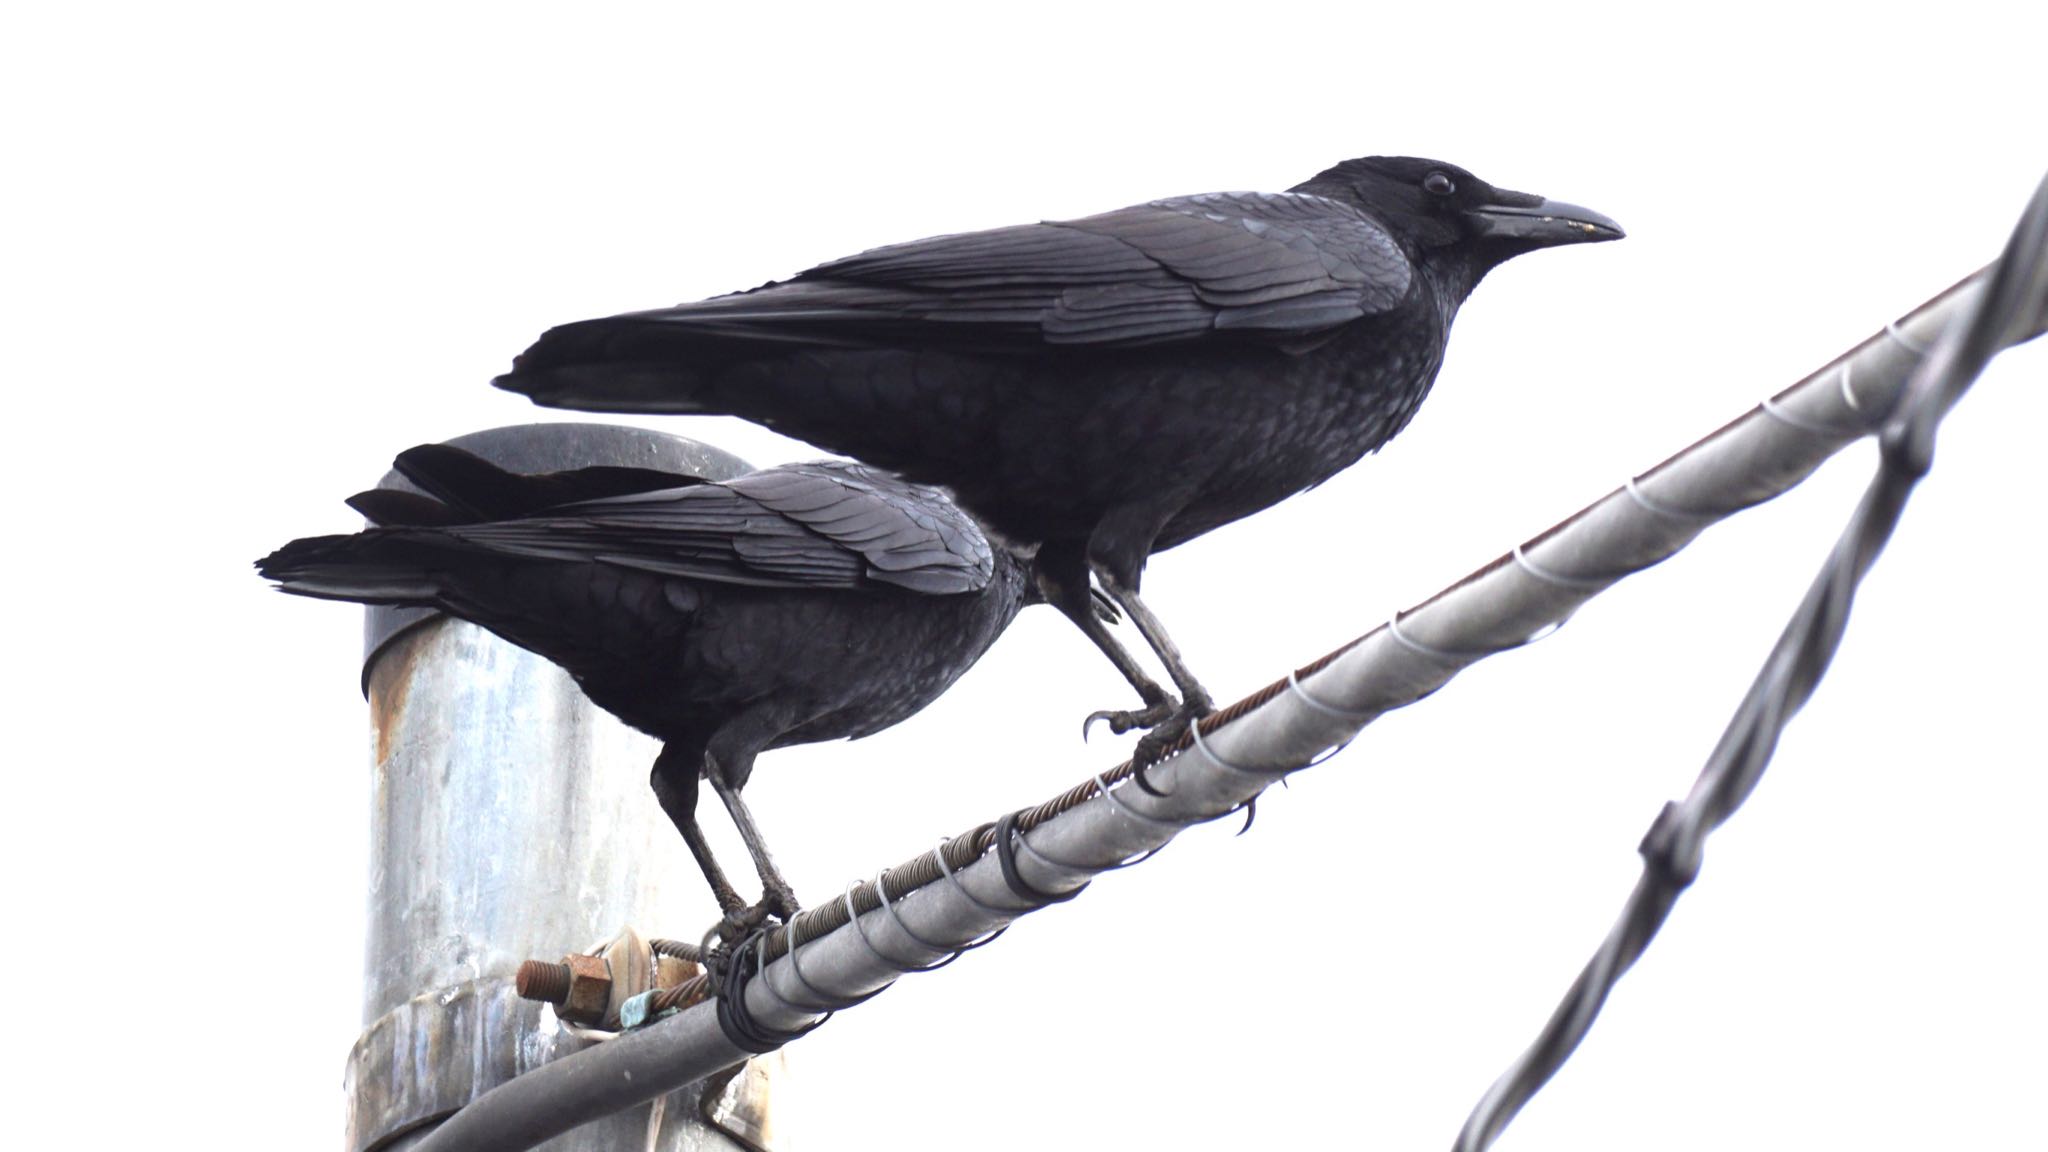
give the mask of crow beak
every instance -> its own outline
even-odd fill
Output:
[[[1571,243],[1608,241],[1624,237],[1624,231],[1616,222],[1601,213],[1565,202],[1545,199],[1526,206],[1496,204],[1469,209],[1467,214],[1473,222],[1475,234],[1480,238],[1505,240],[1521,246],[1541,247]]]

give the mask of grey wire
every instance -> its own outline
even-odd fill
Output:
[[[1034,909],[1031,907],[1006,907],[985,902],[974,895],[951,868],[945,858],[944,849],[950,838],[942,838],[938,846],[931,851],[941,873],[970,905],[985,913],[1006,919]]]
[[[1631,477],[1624,482],[1623,489],[1635,504],[1651,514],[1682,523],[1690,521],[1701,522],[1712,520],[1715,514],[1684,509],[1665,504],[1650,497],[1640,489],[1640,477]]]
[[[1239,775],[1257,778],[1271,779],[1284,776],[1305,766],[1285,766],[1277,768],[1258,768],[1237,764],[1222,757],[1209,747],[1200,722],[1188,725],[1193,749],[1216,766]]]
[[[1403,613],[1398,611],[1389,617],[1385,627],[1390,637],[1404,648],[1417,655],[1455,667],[1461,667],[1487,654],[1483,653],[1462,653],[1436,647],[1413,638],[1402,631],[1401,622]]]
[[[1100,794],[1120,813],[1142,824],[1154,827],[1178,830],[1187,828],[1203,821],[1209,817],[1200,817],[1189,820],[1176,820],[1157,816],[1140,811],[1120,796],[1105,782],[1101,773],[1096,773],[1093,778]]]
[[[813,1016],[823,1013],[830,1015],[827,1009],[796,1004],[783,996],[774,986],[772,979],[767,978],[765,974],[765,957],[762,949],[756,946],[753,950],[756,969],[754,983],[759,984],[771,999],[788,1011],[802,1015]]]
[[[1857,586],[1885,546],[1915,485],[1929,470],[1938,423],[2015,330],[2031,331],[2043,322],[2048,293],[2048,179],[2043,179],[1972,310],[1952,320],[1932,347],[1923,349],[1892,324],[1885,329],[1901,346],[1924,356],[1881,435],[1880,466],[1837,544],[1781,635],[1685,801],[1667,804],[1643,840],[1644,871],[1613,929],[1581,973],[1533,1045],[1494,1083],[1469,1116],[1454,1145],[1458,1152],[1478,1152],[1491,1146],[1522,1107],[1550,1079],[1581,1043],[1618,980],[1639,958],[1701,866],[1705,838],[1742,804],[1760,780],[1786,723],[1805,704],[1824,674],[1843,636]],[[1661,512],[1630,485],[1630,492],[1644,508]]]
[[[903,974],[926,970],[919,966],[907,966],[880,950],[874,943],[868,932],[852,897],[855,882],[849,881],[841,894],[849,921],[855,927],[858,938],[867,951],[885,966]]]
[[[797,935],[799,926],[793,919],[788,927],[786,953],[789,959],[789,968],[796,981],[813,1000],[813,1004],[796,1006],[801,1010],[816,1012],[832,1012],[851,1005],[848,1001],[833,999],[816,988],[802,972],[799,956],[800,942]],[[775,998],[785,1004],[789,1004],[789,999],[778,994]],[[770,992],[774,992],[771,979],[769,981]],[[769,980],[762,974],[761,979]]]
[[[1062,861],[1049,856],[1033,845],[1023,829],[1019,829],[1014,838],[1016,844],[1021,850],[1049,867],[1071,871],[1103,872],[1119,870],[1140,864],[1156,855],[1164,848],[1165,843],[1143,851],[1121,862],[1102,866]]]
[[[1526,573],[1540,582],[1567,589],[1600,589],[1614,582],[1613,578],[1575,576],[1555,571],[1539,564],[1527,555],[1525,545],[1518,544],[1511,551],[1511,559]]]
[[[882,909],[888,918],[903,935],[918,945],[937,953],[946,954],[947,959],[925,966],[922,970],[928,971],[942,967],[957,957],[960,951],[925,939],[909,928],[888,899],[885,884],[890,869],[884,868],[878,873],[873,885]]]
[[[1378,710],[1351,710],[1332,705],[1314,696],[1301,685],[1296,671],[1290,670],[1285,681],[1288,691],[1312,710],[1327,716],[1356,725],[1361,725],[1379,716]]]
[[[1853,411],[1860,412],[1864,411],[1863,404],[1854,387],[1852,365],[1845,360],[1841,368],[1838,388],[1845,404]]]
[[[1908,336],[1898,325],[1897,320],[1886,322],[1882,333],[1892,339],[1906,351],[1917,356],[1924,356],[1929,349]]]
[[[1760,401],[1758,407],[1768,416],[1782,424],[1803,431],[1833,438],[1855,438],[1866,434],[1862,427],[1836,425],[1825,421],[1815,420],[1798,415],[1786,409],[1772,398],[1767,397]]]

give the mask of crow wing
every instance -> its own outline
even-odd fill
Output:
[[[740,342],[859,346],[942,343],[1135,347],[1199,340],[1218,333],[1273,342],[1296,341],[1400,304],[1413,282],[1413,267],[1393,236],[1371,216],[1337,201],[1302,193],[1217,193],[1157,201],[1092,217],[945,236],[877,249],[813,268],[792,280],[693,304],[616,318]]]
[[[719,583],[776,588],[864,589],[883,583],[935,596],[976,591],[986,586],[994,571],[991,546],[974,522],[941,496],[854,464],[820,463],[768,469],[729,481],[618,496],[566,505],[514,520],[446,528],[447,535],[500,554],[603,563],[651,573]]]

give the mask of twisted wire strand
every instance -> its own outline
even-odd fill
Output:
[[[1644,952],[1679,898],[1700,872],[1705,839],[1748,798],[1768,765],[1784,727],[1812,696],[1844,636],[1857,588],[1886,545],[1914,488],[1930,469],[1938,424],[2008,338],[2040,324],[2048,294],[2048,180],[2043,180],[1993,272],[1990,285],[1973,310],[1946,328],[1910,380],[1897,414],[1882,429],[1879,467],[1832,552],[1777,641],[1685,801],[1665,805],[1642,842],[1643,873],[1609,934],[1571,987],[1536,1041],[1488,1090],[1468,1118],[1455,1143],[1456,1152],[1479,1152],[1491,1146],[1528,1100],[1548,1082],[1586,1036],[1614,986]]]
[[[694,963],[703,963],[702,949],[698,944],[663,938],[655,938],[647,942],[651,951],[658,956],[664,955],[681,959]]]

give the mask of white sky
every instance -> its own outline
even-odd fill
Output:
[[[2048,161],[2040,117],[2039,10],[2027,5],[1718,6],[1683,17],[1633,5],[1311,5],[802,10],[798,5],[100,5],[10,14],[2,31],[10,416],[0,424],[14,515],[9,979],[20,1025],[8,1144],[76,1143],[85,1129],[195,1133],[217,1148],[334,1147],[343,1059],[357,1031],[368,781],[356,611],[267,593],[247,563],[289,537],[354,527],[341,502],[409,444],[551,416],[485,383],[548,324],[724,292],[894,239],[1096,211],[1175,192],[1285,187],[1348,155],[1418,152],[1615,216],[1628,241],[1528,256],[1495,273],[1463,312],[1437,392],[1401,440],[1318,491],[1154,560],[1146,590],[1220,700],[1233,699],[1435,591],[1775,391],[1992,256]],[[1864,450],[1602,599],[1544,645],[1486,663],[1267,800],[1251,836],[1212,826],[938,975],[910,980],[792,1049],[807,1147],[1439,1146],[1538,1027],[1621,906],[1651,817],[1685,789],[1852,504],[1873,459]],[[1507,1134],[1514,1150],[2006,1144],[2035,1128],[2048,1008],[2037,813],[2043,809],[2040,432],[2048,423],[2048,353],[2006,356],[1950,420],[1935,469],[1864,594],[1839,662],[1748,807],[1709,845],[1705,872],[1574,1061]],[[929,712],[871,741],[771,754],[748,792],[798,890],[816,901],[960,828],[1049,795],[1122,755],[1075,738],[1081,715],[1126,698],[1114,673],[1051,611],[1035,611]],[[816,453],[731,420],[660,422],[769,465]],[[711,912],[688,876],[675,914],[643,927],[682,935]],[[927,1091],[889,1088],[901,1068],[923,1067]]]

